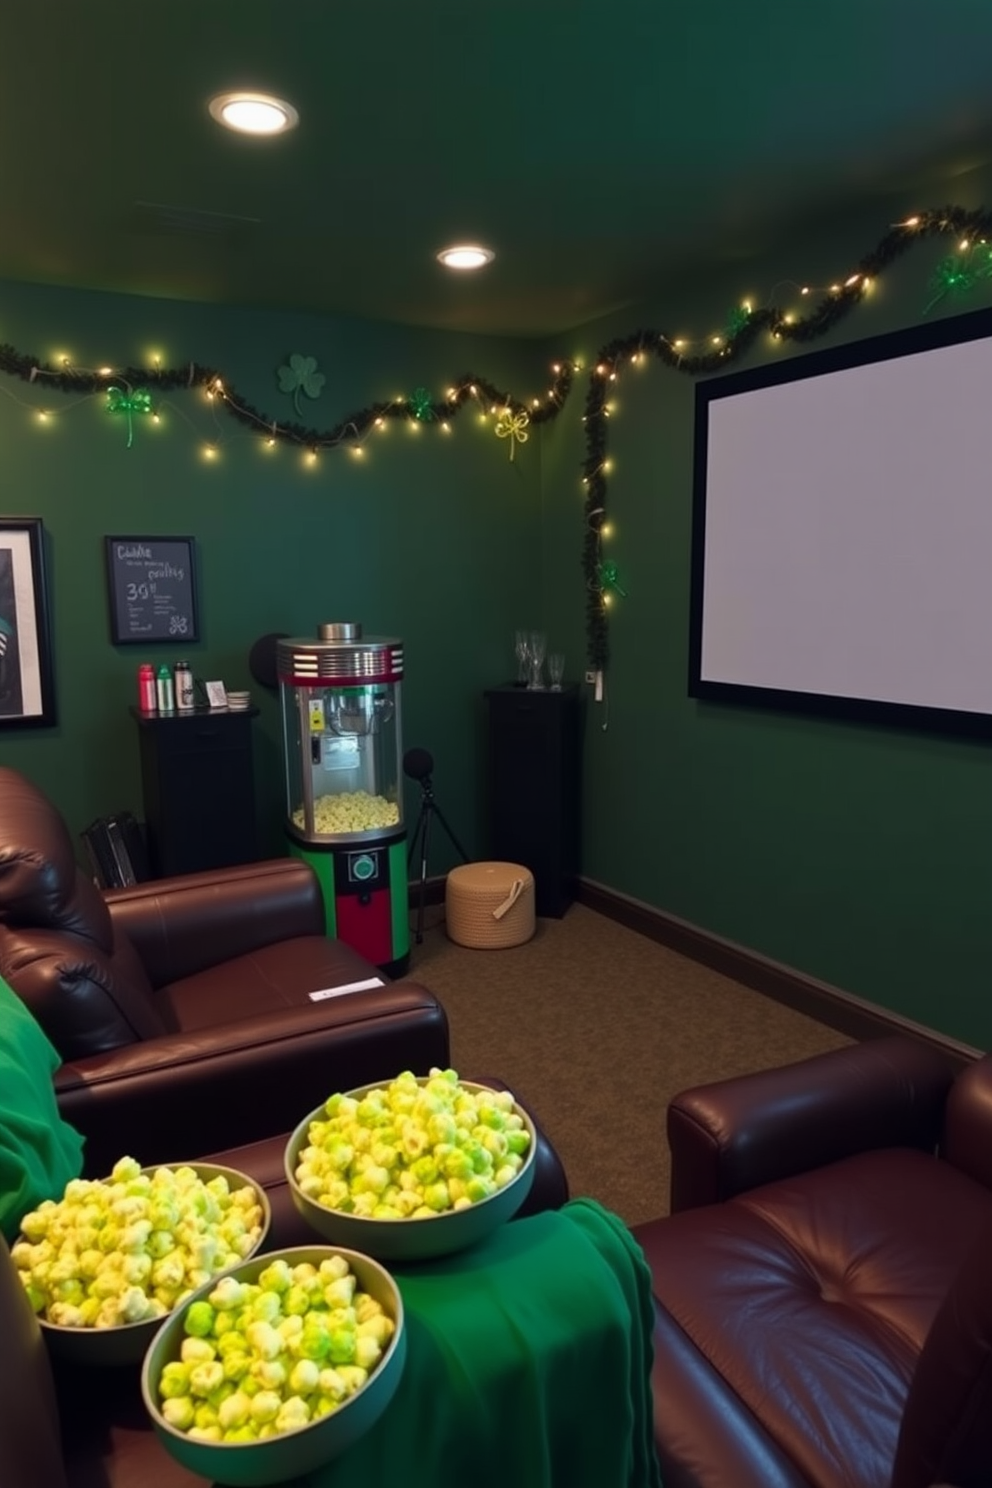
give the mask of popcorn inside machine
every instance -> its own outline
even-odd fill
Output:
[[[328,934],[345,942],[390,976],[403,975],[409,960],[408,878],[402,792],[401,682],[403,671],[403,642],[394,638],[364,637],[359,623],[320,624],[317,638],[280,638],[276,647],[285,761],[286,829],[291,849],[314,867],[323,888]]]

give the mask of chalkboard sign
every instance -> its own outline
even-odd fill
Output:
[[[198,640],[193,538],[183,537],[107,537],[105,541],[109,592],[111,635],[114,644],[161,642],[181,643]]]

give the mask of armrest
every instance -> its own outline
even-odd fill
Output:
[[[123,932],[134,945],[155,988],[188,976],[224,961],[285,939],[326,933],[325,913],[319,882],[311,867],[300,858],[266,860],[231,868],[148,881],[126,888],[105,891],[104,896],[115,928]]]
[[[673,1098],[668,1110],[667,1127],[672,1163],[671,1212],[724,1200],[742,1191],[874,1148],[902,1145],[933,1150],[939,1140],[944,1104],[954,1074],[945,1056],[921,1043],[898,1035],[835,1050],[800,1062],[687,1090]]]
[[[87,1176],[102,1176],[125,1153],[145,1164],[178,1161],[206,1152],[245,1144],[291,1130],[333,1092],[388,1078],[408,1067],[418,1074],[450,1061],[447,1016],[434,994],[413,981],[402,981],[312,1006],[293,1007],[190,1033],[168,1034],[63,1064],[53,1077],[60,1114],[85,1137],[84,1160]]]

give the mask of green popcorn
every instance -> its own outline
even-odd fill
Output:
[[[282,1404],[281,1395],[275,1390],[263,1390],[258,1391],[251,1400],[250,1407],[251,1419],[258,1425],[263,1425],[275,1421]]]
[[[305,1396],[313,1393],[318,1387],[320,1370],[314,1359],[302,1358],[294,1366],[289,1375],[288,1386],[294,1395]]]
[[[250,1398],[242,1392],[236,1391],[219,1404],[217,1413],[219,1426],[226,1432],[244,1426],[249,1420],[252,1402]]]
[[[355,1361],[356,1365],[370,1371],[375,1367],[382,1355],[382,1347],[376,1338],[368,1336],[356,1336]]]
[[[211,1362],[217,1357],[217,1351],[213,1345],[205,1339],[188,1336],[183,1339],[180,1348],[180,1356],[182,1361],[192,1366],[200,1363]]]
[[[181,1431],[188,1432],[194,1424],[195,1416],[194,1401],[187,1395],[165,1398],[162,1404],[162,1415],[168,1424]]]
[[[215,1360],[208,1362],[194,1364],[190,1371],[189,1382],[190,1393],[195,1396],[202,1397],[209,1397],[224,1384],[224,1371],[221,1363]]]
[[[192,1337],[205,1338],[212,1332],[216,1315],[214,1307],[207,1301],[201,1300],[191,1304],[186,1312],[183,1325],[186,1333]]]
[[[302,1316],[310,1309],[310,1298],[306,1289],[298,1283],[294,1283],[282,1299],[282,1306],[285,1313],[291,1316]]]
[[[210,1294],[208,1299],[211,1305],[219,1311],[231,1311],[242,1306],[246,1299],[246,1291],[244,1283],[240,1282],[234,1277],[228,1276],[222,1278]]]
[[[330,1349],[330,1330],[325,1315],[311,1313],[305,1320],[303,1330],[299,1338],[298,1350],[300,1357],[310,1360],[320,1361],[326,1358]]]
[[[318,1381],[318,1389],[322,1397],[336,1404],[343,1400],[349,1392],[346,1381],[338,1369],[331,1367],[325,1367],[320,1370]]]
[[[249,1353],[244,1350],[231,1350],[224,1354],[222,1364],[225,1381],[239,1383],[245,1379],[249,1372],[252,1360]]]
[[[190,1366],[182,1361],[171,1361],[164,1366],[159,1381],[159,1394],[166,1400],[185,1397],[188,1393]]]
[[[355,1360],[355,1344],[356,1336],[353,1328],[335,1328],[330,1331],[328,1352],[326,1356],[332,1365],[337,1366],[352,1364]]]
[[[282,1303],[280,1294],[275,1291],[263,1291],[251,1301],[249,1312],[252,1318],[258,1320],[273,1322],[281,1313]]]
[[[281,1294],[287,1291],[292,1283],[292,1275],[290,1265],[282,1258],[276,1258],[259,1273],[258,1284],[263,1292]]]
[[[278,1432],[287,1432],[300,1429],[309,1423],[310,1417],[310,1408],[300,1396],[292,1396],[282,1404],[273,1424]]]
[[[424,1203],[429,1210],[440,1213],[450,1208],[451,1202],[447,1183],[442,1180],[426,1186],[424,1192]]]

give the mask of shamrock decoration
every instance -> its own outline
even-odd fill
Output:
[[[134,390],[115,387],[108,388],[108,411],[115,413],[122,413],[126,414],[128,431],[127,448],[131,448],[133,441],[133,415],[137,413],[146,414],[152,411],[151,395],[147,390],[141,389]]]
[[[509,450],[511,462],[514,458],[516,442],[524,443],[528,440],[527,426],[529,422],[529,415],[523,411],[515,413],[511,407],[505,407],[495,426],[495,433],[502,438],[509,438]]]
[[[732,341],[747,325],[751,317],[751,311],[748,306],[742,305],[733,308],[729,313],[726,321],[725,330],[726,338]]]
[[[432,399],[428,390],[423,387],[417,387],[409,401],[408,405],[415,418],[425,422],[435,419],[436,415],[434,411]]]
[[[299,400],[299,395],[301,391],[311,398],[316,399],[320,394],[326,380],[325,375],[317,371],[317,362],[315,357],[304,356],[295,352],[289,356],[288,365],[281,366],[278,370],[278,379],[281,392],[293,395],[294,406],[297,413],[302,416]]]
[[[604,561],[599,564],[597,572],[600,585],[602,590],[612,590],[621,597],[626,597],[626,592],[618,582],[618,571],[617,566],[614,562]]]

